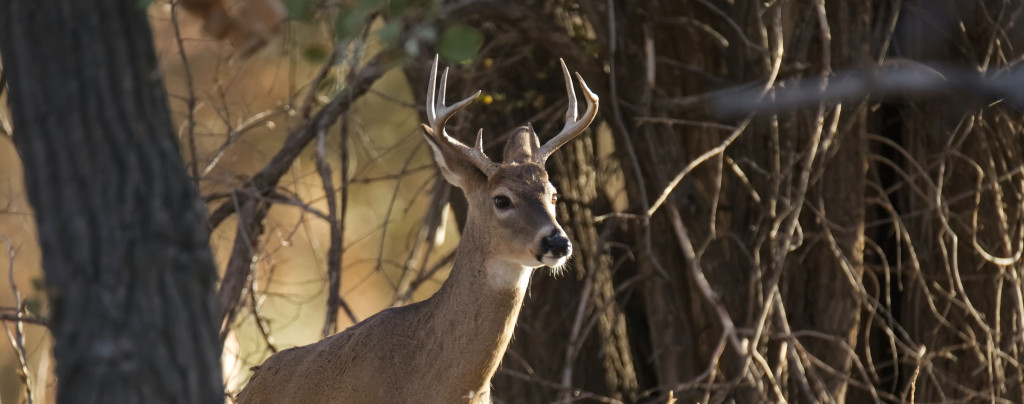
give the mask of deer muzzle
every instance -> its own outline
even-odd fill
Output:
[[[541,246],[542,256],[540,261],[547,265],[560,265],[562,260],[572,254],[572,246],[569,240],[560,229],[552,229],[552,233],[545,237],[541,241]]]

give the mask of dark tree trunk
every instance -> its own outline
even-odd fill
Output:
[[[215,290],[216,274],[204,224],[206,211],[184,169],[173,132],[145,9],[138,0],[66,1],[7,0],[0,2],[0,49],[9,83],[16,144],[25,166],[27,193],[35,211],[50,302],[58,381],[58,403],[223,403]]]

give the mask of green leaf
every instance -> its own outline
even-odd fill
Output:
[[[378,30],[377,34],[385,44],[392,48],[396,47],[398,44],[402,27],[402,21],[389,21],[386,25]]]
[[[365,10],[371,9],[375,9],[379,8],[379,7],[388,0],[359,0],[357,3],[356,8],[359,8]]]
[[[312,20],[314,16],[314,7],[313,0],[285,0],[284,3],[287,13],[290,19],[299,21],[308,22]]]
[[[345,40],[356,36],[363,28],[364,20],[370,11],[361,7],[356,7],[346,10],[342,10],[339,14],[335,22],[335,38],[339,40]]]
[[[481,47],[483,43],[483,36],[480,31],[472,27],[462,24],[457,23],[449,27],[441,36],[438,47],[438,53],[447,60],[453,62],[462,62],[471,59]]]
[[[308,62],[313,63],[318,63],[322,62],[327,58],[329,54],[329,50],[324,46],[320,44],[312,44],[307,46],[303,49],[302,54],[303,58]]]
[[[37,291],[43,291],[46,289],[46,285],[44,279],[41,277],[33,277],[31,280],[31,284],[34,290]]]
[[[386,3],[385,9],[386,13],[391,16],[401,16],[405,9],[409,7],[416,0],[391,0]]]

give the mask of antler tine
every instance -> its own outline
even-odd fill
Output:
[[[447,80],[448,76],[449,68],[445,67],[442,74],[440,88],[438,92],[437,100],[437,104],[442,108],[444,108],[444,106],[446,95]]]
[[[437,96],[435,108],[435,121],[431,123],[434,127],[435,131],[441,134],[445,134],[444,127],[449,118],[459,111],[469,106],[481,93],[480,89],[472,95],[450,106],[445,106],[446,84],[448,71],[447,67],[442,74],[441,84]]]
[[[446,144],[448,148],[455,151],[488,176],[492,174],[496,168],[495,164],[483,153],[482,147],[474,148],[465,145],[448,135],[445,130],[445,124],[454,114],[466,108],[481,94],[479,90],[470,96],[449,106],[445,106],[445,100],[447,83],[448,67],[442,73],[440,88],[437,88],[437,70],[439,58],[436,54],[431,71],[427,94],[427,117],[431,134],[438,142]],[[482,129],[478,136],[477,143],[481,144]]]
[[[478,131],[474,147],[480,154],[484,154],[484,149],[482,135],[483,137],[483,130],[481,127]]]
[[[439,59],[438,55],[435,55],[430,74],[427,92],[426,107],[426,112],[428,121],[432,126],[436,119],[435,102],[435,96],[437,77],[437,70]]]
[[[591,91],[581,76],[577,72],[576,75],[587,102],[587,108],[581,119],[577,120],[577,102],[571,76],[563,60],[560,59],[562,69],[568,95],[568,106],[565,117],[566,122],[562,130],[557,135],[542,146],[536,155],[537,161],[543,164],[552,153],[583,132],[593,121],[596,117],[599,101],[599,97]]]
[[[559,58],[568,95],[568,105],[565,117],[566,123],[576,121],[577,117],[577,101],[571,76],[563,59]]]

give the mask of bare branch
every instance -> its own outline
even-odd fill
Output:
[[[14,268],[15,250],[12,241],[0,235],[6,245],[8,257],[8,279],[17,310],[14,320],[13,332],[4,321],[3,325],[17,357],[20,368],[18,373],[26,393],[26,400],[28,404],[33,404],[33,393],[31,384],[29,379],[28,358],[25,346],[24,323],[23,314],[25,310],[24,304],[14,278]]]
[[[336,194],[331,173],[331,167],[327,161],[325,141],[326,133],[324,128],[318,135],[316,150],[316,164],[318,173],[322,181],[323,187],[329,210],[328,222],[330,227],[330,244],[327,263],[328,285],[327,312],[323,332],[325,338],[337,331],[337,311],[339,307],[343,308],[349,318],[353,323],[357,324],[358,320],[347,303],[340,295],[340,284],[343,248],[344,218],[344,210],[347,206],[341,207],[342,211],[340,215],[336,199]],[[344,141],[348,136],[342,135],[342,150],[347,147]],[[346,122],[342,121],[341,125],[343,133],[347,131]],[[347,163],[344,158],[342,164]],[[347,185],[343,183],[343,188]],[[345,175],[346,171],[341,172]]]
[[[310,119],[290,134],[280,150],[244,187],[260,195],[267,195],[273,192],[281,178],[291,166],[292,162],[319,132],[333,125],[358,97],[366,93],[372,84],[388,70],[388,56],[382,52],[352,74],[348,87]],[[213,229],[230,214],[238,212],[238,230],[231,256],[218,293],[223,313],[221,336],[223,340],[233,320],[237,303],[247,279],[250,275],[252,258],[255,251],[256,242],[263,231],[262,222],[270,205],[266,202],[248,196],[243,192],[236,192],[236,200],[221,205],[210,217],[210,224]]]
[[[171,2],[171,24],[185,75],[188,94],[186,101],[187,116],[186,120],[187,132],[187,139],[189,150],[189,165],[191,172],[192,179],[195,183],[199,181],[199,167],[197,149],[195,139],[195,130],[196,122],[195,117],[196,99],[192,74],[182,39],[180,27],[178,19],[179,1],[175,0]]]

